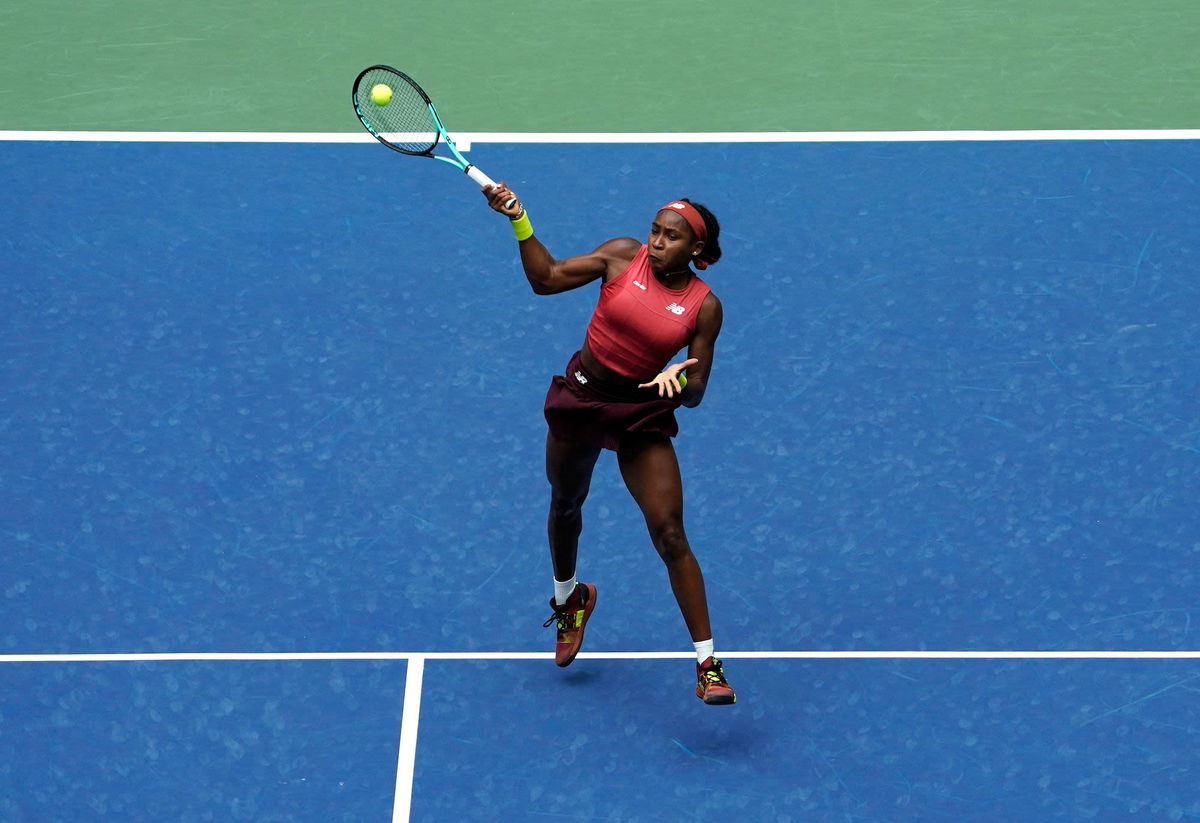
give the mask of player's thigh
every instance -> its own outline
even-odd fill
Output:
[[[622,444],[617,455],[619,469],[630,493],[641,509],[648,523],[653,527],[669,523],[682,524],[683,498],[682,483],[678,461],[671,440],[665,437],[634,439]]]
[[[548,431],[546,446],[546,474],[552,489],[552,497],[581,503],[589,490],[592,474],[601,450],[598,446],[559,438]]]

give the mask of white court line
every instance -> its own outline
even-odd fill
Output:
[[[408,662],[401,723],[392,823],[408,823],[410,816],[417,743],[417,738],[423,682],[424,659],[420,657],[412,657]]]
[[[92,663],[266,661],[415,661],[436,660],[463,661],[498,660],[516,661],[553,659],[553,652],[237,652],[183,652],[179,653],[0,654],[0,663]],[[721,659],[962,659],[1200,659],[1200,650],[1167,651],[1147,650],[1064,650],[1057,651],[999,650],[918,650],[738,651],[718,651]],[[581,652],[579,659],[624,660],[686,659],[694,657],[693,651],[619,651],[615,652]]]
[[[753,132],[451,132],[460,149],[465,150],[473,143],[589,143],[612,144],[683,143],[803,143],[892,142],[1015,141],[1200,140],[1200,129],[1138,129],[1126,130],[998,130]],[[209,132],[107,131],[68,130],[64,131],[10,130],[0,132],[0,141],[176,142],[227,143],[374,143],[375,139],[364,131],[332,132]]]
[[[0,663],[98,663],[206,661],[351,661],[406,660],[407,668],[397,760],[392,823],[410,823],[425,660],[467,661],[472,660],[548,661],[554,657],[553,652],[321,652],[285,653],[157,653],[135,654],[46,654],[0,655]],[[731,651],[719,653],[725,659],[1101,659],[1200,659],[1200,651],[895,651]],[[579,658],[599,660],[629,659],[633,660],[690,659],[695,653],[688,651],[672,652],[582,652]]]

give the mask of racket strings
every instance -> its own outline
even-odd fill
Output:
[[[373,69],[362,76],[355,90],[355,102],[362,119],[374,133],[403,151],[418,154],[426,153],[432,150],[438,141],[438,131],[426,99],[405,77],[384,69]],[[392,91],[391,100],[382,106],[372,101],[371,90],[378,84],[387,85]]]

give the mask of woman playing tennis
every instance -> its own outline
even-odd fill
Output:
[[[622,478],[644,516],[653,544],[666,565],[671,586],[696,650],[697,695],[707,704],[731,704],[737,699],[714,652],[703,577],[684,530],[682,480],[671,438],[677,434],[676,407],[696,407],[703,398],[722,321],[722,304],[690,266],[701,270],[720,259],[719,223],[706,208],[685,199],[671,202],[656,212],[645,244],[631,238],[610,239],[589,253],[556,260],[533,233],[528,216],[515,194],[502,182],[485,190],[490,207],[511,219],[525,274],[535,294],[557,294],[601,280],[600,294],[581,349],[569,360],[563,375],[553,376],[544,407],[548,426],[546,469],[551,488],[548,534],[554,578],[553,613],[545,625],[556,624],[556,664],[567,667],[577,655],[597,599],[596,585],[576,580],[576,561],[584,504],[596,462],[603,448],[615,451]],[[688,359],[669,365],[670,359],[686,346]]]

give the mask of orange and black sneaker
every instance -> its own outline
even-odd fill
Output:
[[[696,695],[707,704],[714,705],[731,704],[736,703],[736,695],[724,676],[721,661],[713,657],[709,657],[702,663],[697,664],[697,680]]]
[[[594,608],[597,592],[595,585],[588,583],[578,583],[575,590],[563,605],[557,605],[553,596],[549,603],[554,612],[542,626],[547,627],[555,623],[557,632],[555,651],[555,663],[561,667],[566,667],[573,661],[581,648],[586,624]]]

